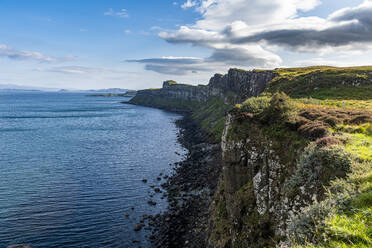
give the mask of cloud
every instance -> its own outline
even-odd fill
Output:
[[[123,33],[127,34],[131,34],[133,32],[131,30],[127,29],[123,31],[125,32]]]
[[[266,68],[276,66],[281,62],[280,56],[264,51],[257,46],[244,47],[234,46],[232,47],[226,47],[222,49],[217,49],[211,56],[206,58],[184,57],[166,57],[146,59],[136,60],[126,60],[128,62],[145,64],[145,69],[151,71],[163,74],[176,75],[184,75],[192,73],[196,73],[206,71],[214,72],[217,71],[225,71],[230,66],[246,67],[248,63],[251,66],[256,66]]]
[[[205,61],[212,62],[218,62],[227,64],[231,66],[250,67],[255,67],[268,68],[278,66],[282,61],[280,57],[270,52],[265,50],[261,47],[257,45],[251,46],[228,46],[221,48],[215,49],[214,53]]]
[[[73,60],[75,57],[68,56],[60,58],[57,58],[45,55],[39,52],[31,51],[17,50],[9,46],[4,45],[0,44],[0,57],[8,57],[9,59],[16,60],[33,60],[41,62],[48,62],[46,63],[55,62],[62,62],[70,60]]]
[[[324,18],[313,16],[301,16],[305,12],[315,8],[322,3],[318,0],[231,0],[227,1],[221,0],[188,0],[183,3],[182,8],[187,9],[192,8],[202,16],[194,24],[181,26],[175,30],[159,31],[158,36],[170,43],[177,44],[186,44],[206,48],[212,52],[208,57],[190,60],[185,57],[176,58],[172,57],[166,57],[155,59],[134,60],[130,61],[145,64],[145,69],[165,74],[173,74],[182,75],[200,71],[214,71],[230,67],[242,67],[247,69],[256,68],[272,68],[280,66],[283,62],[279,54],[289,51],[300,53],[328,54],[332,53],[339,54],[364,49],[372,49],[372,0],[366,0],[359,6],[345,8],[337,11]],[[325,59],[321,60],[312,60],[318,63],[330,61]]]
[[[334,50],[335,48],[342,47],[346,49],[364,49],[367,47],[360,44],[372,45],[372,2],[367,1],[359,6],[352,8],[347,8],[337,11],[329,16],[326,20],[323,21],[323,25],[316,26],[311,28],[296,28],[289,26],[286,28],[258,32],[254,34],[241,37],[234,38],[234,34],[231,32],[230,37],[233,37],[231,40],[232,43],[243,44],[265,42],[271,45],[281,46],[295,51],[316,52],[320,49],[327,50]]]
[[[165,31],[159,32],[158,36],[170,43],[177,44],[190,44],[194,46],[204,47],[213,50],[210,56],[203,59],[203,63],[198,65],[202,68],[209,68],[214,70],[236,66],[247,68],[259,67],[264,68],[276,67],[280,65],[282,59],[258,42],[247,44],[232,41],[232,37],[237,33],[241,34],[241,31],[253,30],[264,25],[271,25],[282,22],[290,18],[296,18],[299,11],[307,11],[312,9],[320,3],[318,0],[290,0],[286,1],[276,0],[251,0],[248,5],[246,0],[232,0],[228,1],[218,0],[187,0],[182,6],[183,9],[193,8],[201,14],[201,18],[192,25],[188,25],[180,26],[178,30],[174,31]],[[173,72],[174,61],[168,61],[166,67],[160,69],[150,64],[146,64],[145,68],[150,69],[163,73],[167,73],[166,68]],[[191,70],[187,70],[182,73],[188,73]]]
[[[191,72],[195,71],[203,71],[210,70],[205,64],[203,59],[199,58],[189,57],[163,57],[159,58],[155,58],[135,60],[127,60],[127,62],[145,64],[145,69],[150,71],[154,71],[162,74],[179,75],[185,75]]]
[[[82,66],[56,66],[58,67],[53,67],[42,71],[51,72],[53,72],[65,74],[85,74],[100,73],[115,72],[115,71],[103,68],[88,67]]]
[[[337,11],[324,18],[313,16],[301,17],[300,13],[311,10],[318,6],[321,2],[317,0],[251,0],[248,5],[246,0],[232,0],[228,1],[218,0],[201,0],[184,2],[185,7],[194,9],[201,14],[201,18],[191,25],[181,26],[178,30],[162,32],[157,35],[170,43],[177,44],[187,44],[212,49],[212,55],[204,61],[220,62],[230,66],[235,65],[246,67],[260,66],[264,67],[277,66],[283,61],[275,52],[281,49],[299,52],[322,54],[349,51],[372,48],[372,1],[367,0],[358,6],[345,8]]]
[[[246,23],[251,26],[258,25],[278,23],[297,16],[299,11],[308,11],[314,8],[320,4],[319,0],[252,0],[231,0],[227,1],[223,0],[200,0],[196,1],[189,1],[183,4],[188,6],[189,2],[195,3],[193,6],[203,17],[193,25],[196,28],[202,28],[208,30],[222,30],[227,25],[236,21],[241,21]]]
[[[162,38],[171,43],[189,43],[195,45],[200,45],[209,46],[209,44],[220,41],[224,38],[221,34],[215,31],[210,31],[202,29],[196,29],[185,26],[181,26],[180,29],[174,32],[161,32],[157,35]]]
[[[185,2],[185,3],[181,5],[181,8],[185,9],[193,7],[197,5],[197,2],[192,0],[187,0],[187,2]]]
[[[114,11],[111,7],[108,11],[104,12],[104,15],[107,16],[112,16],[122,18],[128,18],[129,16],[129,15],[126,9],[124,9],[124,8],[116,12],[117,11]]]

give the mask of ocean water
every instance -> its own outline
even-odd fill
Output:
[[[171,174],[170,164],[181,160],[185,151],[177,141],[177,129],[174,123],[181,116],[155,109],[118,103],[123,98],[87,97],[83,94],[57,93],[1,93],[0,98],[0,248],[16,244],[27,244],[33,247],[128,247],[149,246],[144,236],[150,234],[146,231],[134,232],[133,228],[143,214],[154,214],[164,211],[167,206],[166,200],[160,199],[161,194],[157,194],[152,198],[148,197],[153,189],[149,186],[161,184],[156,178],[160,173]],[[146,202],[150,199],[157,201],[157,206],[151,206]],[[141,182],[143,178],[148,179],[148,183]],[[133,239],[141,242],[134,244]],[[124,217],[127,212],[130,218]]]

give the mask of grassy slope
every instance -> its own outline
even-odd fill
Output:
[[[372,108],[372,67],[344,67],[344,68],[320,66],[321,67],[289,68],[275,69],[280,74],[269,85],[265,93],[283,92],[292,97],[305,102],[313,101],[317,104],[336,106],[354,107],[361,108]]]
[[[313,123],[322,122],[330,131],[325,135],[342,141],[336,144],[330,144],[330,146],[337,146],[351,158],[352,163],[351,170],[347,177],[334,180],[327,188],[329,193],[325,201],[309,207],[308,212],[321,209],[327,213],[325,216],[312,216],[312,240],[297,242],[295,237],[292,246],[297,247],[372,247],[372,126],[370,118],[358,118],[362,115],[372,117],[372,67],[354,67],[346,68],[324,67],[309,67],[305,68],[297,68],[277,69],[279,76],[270,83],[268,89],[263,93],[264,97],[248,101],[237,107],[250,111],[264,107],[271,95],[277,92],[284,92],[289,95],[296,104],[298,113],[305,112],[304,116],[310,116],[314,118]]]

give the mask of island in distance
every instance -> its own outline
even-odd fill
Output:
[[[94,97],[134,97],[137,93],[137,91],[135,90],[128,90],[124,93],[100,93],[87,95],[87,96]]]

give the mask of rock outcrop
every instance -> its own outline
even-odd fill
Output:
[[[273,71],[246,71],[235,69],[230,69],[226,75],[216,74],[211,78],[208,85],[201,85],[195,86],[183,84],[178,84],[174,81],[164,81],[162,89],[150,89],[138,91],[136,96],[131,101],[130,103],[156,107],[167,108],[162,104],[165,99],[174,99],[184,101],[206,102],[212,97],[221,97],[226,104],[235,104],[240,102],[249,97],[257,96],[264,91],[267,85],[277,74]],[[172,106],[168,103],[168,107]]]

